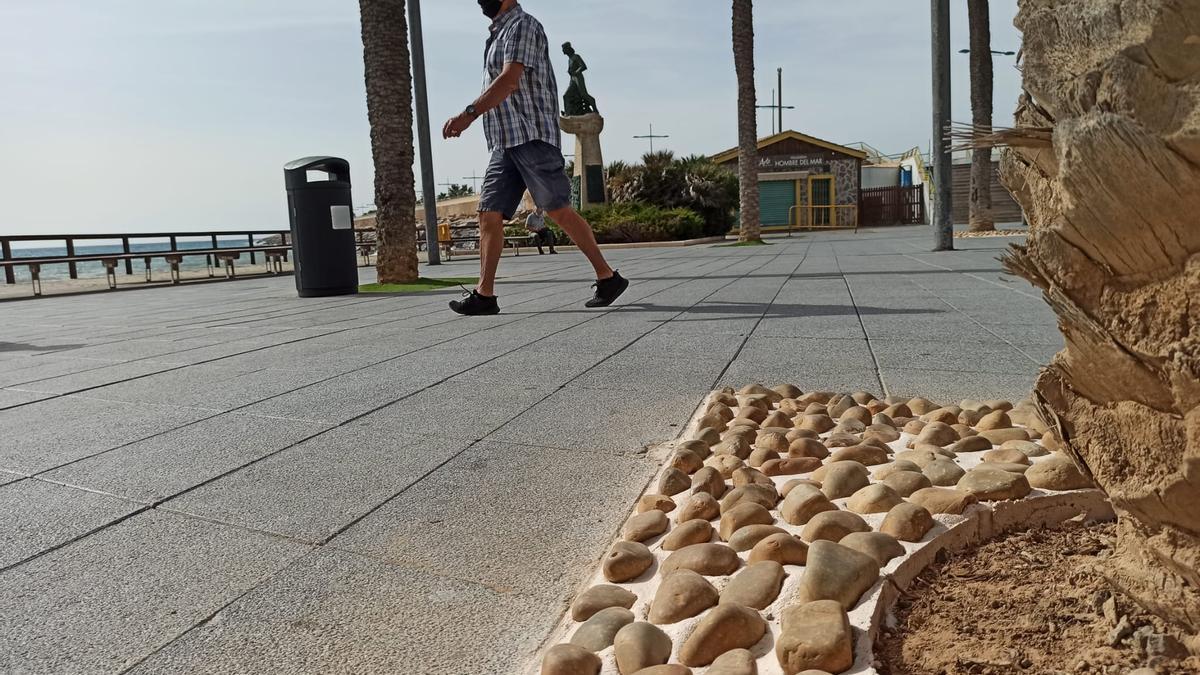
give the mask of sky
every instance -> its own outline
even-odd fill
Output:
[[[89,233],[288,228],[282,165],[301,156],[329,154],[350,160],[356,207],[374,202],[357,1],[349,0],[0,0],[0,234]],[[557,45],[570,40],[589,65],[588,85],[607,121],[602,140],[605,161],[639,159],[649,143],[632,137],[649,131],[670,136],[654,146],[681,154],[716,154],[736,143],[736,84],[732,61],[729,0],[525,0],[522,5],[545,24],[561,89],[566,90],[566,62]],[[759,0],[755,2],[757,87],[760,103],[769,104],[779,66],[784,69],[785,126],[837,143],[864,141],[888,154],[928,146],[930,137],[930,4],[925,0]],[[457,140],[442,141],[440,125],[479,95],[487,23],[474,0],[424,0],[423,11],[436,183],[472,183],[466,177],[482,173],[489,158],[479,123]],[[965,3],[952,3],[953,119],[969,121],[969,86]],[[996,56],[995,123],[1010,125],[1020,85],[1013,57]],[[1017,0],[991,0],[993,49],[1016,51],[1021,37],[1012,26]],[[769,110],[759,116],[759,136],[771,133]],[[573,153],[573,139],[566,138],[564,152]]]

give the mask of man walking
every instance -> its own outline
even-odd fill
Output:
[[[544,254],[543,246],[548,246],[550,254],[558,254],[554,247],[554,234],[545,223],[545,212],[539,207],[528,215],[526,222],[526,229],[534,235],[539,256]]]
[[[587,222],[570,205],[570,183],[565,173],[558,121],[558,88],[549,57],[548,43],[541,23],[522,9],[516,0],[478,0],[481,10],[492,22],[485,50],[485,88],[483,94],[463,112],[447,121],[443,129],[444,138],[457,138],[481,116],[491,156],[481,190],[479,209],[481,266],[479,286],[461,300],[449,303],[452,310],[462,315],[487,315],[500,313],[494,290],[496,271],[504,242],[504,221],[512,218],[527,188],[536,203],[569,235],[594,268],[597,280],[594,297],[585,304],[589,307],[609,307],[626,289],[629,283],[608,265]]]

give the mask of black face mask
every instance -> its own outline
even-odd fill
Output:
[[[499,14],[503,4],[503,0],[478,0],[479,4],[484,15],[490,19],[495,19]]]

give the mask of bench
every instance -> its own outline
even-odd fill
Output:
[[[447,259],[452,259],[453,251],[453,245],[457,243],[473,242],[478,244],[480,237],[476,236],[469,237],[452,237],[448,239],[439,239],[439,243]],[[515,251],[515,255],[519,257],[521,244],[529,245],[534,236],[532,233],[528,235],[514,236],[504,236],[504,246],[511,246]],[[478,248],[474,249],[477,253]]]
[[[26,267],[30,273],[34,296],[42,295],[40,272],[43,265],[97,262],[104,266],[109,289],[115,289],[117,277],[116,268],[121,261],[144,260],[146,282],[152,281],[151,260],[158,258],[164,259],[170,267],[172,284],[180,284],[180,267],[184,257],[202,255],[207,257],[209,277],[214,277],[213,260],[225,263],[226,278],[237,278],[234,263],[244,253],[262,253],[266,259],[268,271],[273,274],[282,273],[282,263],[290,250],[290,246],[276,246],[178,250],[174,251],[103,254],[10,259],[0,260],[0,268]]]

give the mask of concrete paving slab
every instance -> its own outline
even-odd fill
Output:
[[[1037,364],[1007,343],[997,340],[994,336],[988,335],[973,342],[957,342],[950,348],[935,340],[877,339],[870,343],[882,369],[940,370],[988,373],[1026,373],[1036,369]]]
[[[134,403],[150,403],[169,402],[175,405],[208,408],[223,411],[233,410],[304,387],[324,378],[324,374],[302,370],[259,370],[249,372],[211,364],[177,369],[87,391],[85,396]]]
[[[0,486],[10,484],[27,478],[23,475],[1,470],[0,471]]]
[[[135,404],[86,398],[78,396],[68,396],[48,399],[0,411],[0,438],[15,439],[12,443],[0,444],[0,467],[17,473],[32,474],[43,471],[212,416],[216,411],[172,406]]]
[[[9,389],[0,389],[0,410],[1,410],[52,397],[53,394],[24,391]]]
[[[354,421],[352,425],[369,427],[373,433],[386,438],[401,438],[413,435],[462,439],[470,441],[481,439],[551,394],[558,386],[545,383],[523,382],[517,379],[502,383],[486,383],[475,379],[468,374],[454,378],[390,405]]]
[[[707,392],[684,387],[677,390],[664,381],[664,388],[654,393],[632,389],[590,389],[571,385],[560,390],[490,435],[489,439],[547,447],[597,451],[618,454],[639,454],[648,446],[675,438],[689,416]]]
[[[29,479],[0,486],[0,511],[6,515],[0,522],[0,570],[82,536],[144,507],[138,504],[115,497],[58,485],[35,479]]]
[[[130,675],[177,673],[224,675],[231,673],[321,673],[350,672],[365,675],[479,673],[519,672],[522,663],[533,656],[541,637],[552,629],[556,614],[545,611],[545,600],[372,560],[343,551],[323,549],[302,558],[219,613],[215,620],[196,628],[131,671]]]
[[[602,556],[608,543],[624,521],[630,505],[658,467],[656,463],[641,457],[619,457],[485,441],[471,448],[331,541],[331,546],[434,573],[449,573],[487,586],[556,599],[567,594],[582,578],[581,574]],[[539,487],[532,490],[534,476]]]
[[[150,361],[122,362],[49,378],[29,381],[15,386],[26,391],[54,394],[67,394],[105,386],[148,375],[179,368],[179,365]]]
[[[804,391],[856,391],[861,390],[880,394],[881,384],[875,371],[870,369],[870,363],[855,364],[843,370],[823,371],[806,368],[798,368],[789,372],[785,371],[775,364],[755,363],[735,361],[718,381],[718,386],[728,386],[736,389],[751,383],[759,383],[769,387],[781,384],[792,384]]]
[[[955,403],[965,398],[996,398],[1016,401],[1029,396],[1038,372],[1035,366],[1022,373],[1007,373],[973,372],[967,375],[960,371],[883,368],[882,375],[890,392],[897,395],[920,395],[936,402]]]
[[[383,503],[470,444],[468,440],[424,437],[410,434],[384,435],[371,425],[359,424],[338,427],[163,504],[161,508],[319,543]]]
[[[168,643],[306,552],[308,547],[290,541],[151,510],[0,574],[0,635],[4,636],[5,649],[0,649],[0,672],[42,674],[116,672],[133,665]]]
[[[46,479],[112,494],[143,503],[154,503],[175,495],[274,452],[281,450],[330,428],[326,424],[271,418],[235,413],[225,413],[70,464],[41,475]]]
[[[88,359],[79,359],[52,355],[48,356],[22,358],[4,362],[4,367],[0,369],[0,386],[5,387],[19,386],[23,383],[109,366],[117,362]]]

